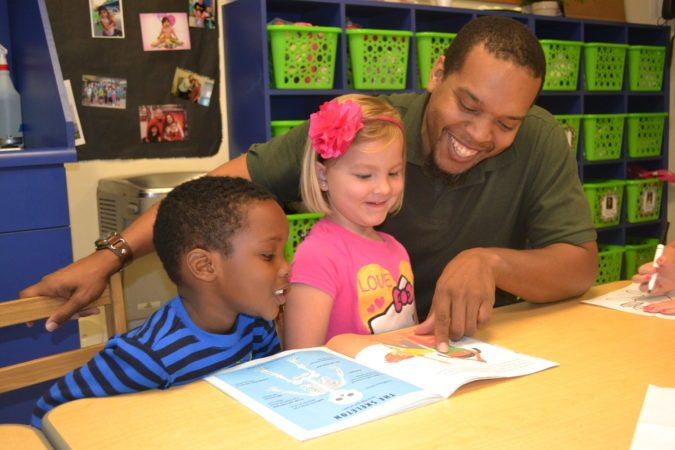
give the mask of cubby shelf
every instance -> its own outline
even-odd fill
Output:
[[[269,77],[270,69],[266,24],[276,18],[291,22],[308,22],[314,25],[346,28],[350,20],[362,27],[424,32],[455,33],[472,19],[488,14],[482,11],[412,4],[354,0],[246,0],[223,5],[223,27],[227,73],[227,88],[230,156],[234,157],[244,152],[251,144],[265,141],[271,138],[270,124],[272,120],[306,119],[325,99],[355,91],[348,88],[348,64],[347,39],[344,33],[339,37],[335,70],[334,89],[317,91],[270,89]],[[628,62],[625,69],[623,89],[615,92],[593,92],[585,90],[584,61],[581,57],[578,89],[573,91],[543,91],[536,102],[554,114],[599,114],[645,112],[667,112],[669,107],[669,74],[664,74],[662,91],[656,92],[634,92],[628,90]],[[532,29],[539,39],[545,39],[637,45],[668,46],[670,27],[528,15],[506,12],[494,12],[520,21]],[[583,136],[579,136],[578,166],[581,181],[592,178],[627,178],[629,163],[638,163],[648,169],[667,168],[668,129],[666,120],[661,156],[631,159],[627,156],[625,132],[620,159],[613,161],[586,161],[584,157]],[[658,221],[636,224],[628,223],[625,218],[625,206],[620,225],[599,230],[599,242],[624,245],[628,234],[636,236],[659,236],[666,222],[666,189],[662,197],[661,217]],[[405,91],[420,91],[416,64],[416,48],[413,38],[408,60],[408,73]],[[358,91],[376,95],[384,91]]]

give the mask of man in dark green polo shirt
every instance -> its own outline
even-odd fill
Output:
[[[408,152],[403,210],[381,226],[404,244],[410,254],[415,277],[416,300],[421,318],[428,318],[420,327],[420,332],[434,332],[439,343],[469,335],[488,320],[494,305],[506,304],[516,295],[532,302],[548,302],[579,295],[592,285],[597,271],[596,235],[577,174],[576,163],[561,128],[549,113],[533,105],[546,72],[544,54],[535,36],[521,23],[504,17],[482,17],[467,24],[457,35],[447,53],[432,69],[427,93],[382,96],[399,109],[404,120]],[[210,175],[233,175],[247,177],[269,188],[283,202],[299,201],[299,182],[302,154],[308,127],[306,123],[269,142],[252,146],[247,153],[215,169]],[[93,291],[102,288],[106,277],[127,261],[115,251],[95,253],[51,275],[21,294],[28,295],[57,293],[72,297],[68,304],[48,321],[48,328],[53,328],[89,303]],[[124,238],[134,255],[143,255],[152,249],[150,238],[155,211],[151,210],[124,231]]]

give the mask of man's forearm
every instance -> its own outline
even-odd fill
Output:
[[[564,244],[554,244],[542,249],[523,250],[497,249],[480,249],[482,250],[493,251],[496,258],[495,272],[495,279],[497,287],[520,297],[528,301],[540,303],[555,301],[579,295],[583,293],[591,287],[597,275],[597,246],[595,242],[589,242],[580,245]]]

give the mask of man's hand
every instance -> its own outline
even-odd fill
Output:
[[[435,335],[438,350],[442,352],[448,351],[448,336],[453,340],[457,340],[465,336],[473,335],[478,328],[487,323],[495,302],[495,292],[496,284],[495,270],[498,258],[492,253],[483,249],[477,248],[464,251],[447,264],[436,285],[430,314],[425,321],[416,328],[417,334],[429,334],[433,331]]]
[[[50,332],[56,329],[69,319],[73,319],[97,313],[98,308],[87,308],[87,306],[99,297],[104,290],[110,275],[119,269],[120,261],[112,252],[106,251],[94,253],[44,277],[41,281],[23,290],[19,293],[20,298],[39,296],[48,296],[64,298],[68,301],[56,311],[47,319],[45,327]]]

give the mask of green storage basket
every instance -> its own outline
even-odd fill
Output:
[[[346,30],[350,60],[350,74],[349,85],[355,89],[366,89],[401,90],[406,88],[409,49],[412,32],[408,31],[369,29],[351,29]]]
[[[657,178],[648,178],[650,179],[630,180],[626,180],[626,195],[627,221],[630,223],[638,223],[648,221],[658,220],[660,216],[661,199],[662,195],[663,185],[662,181]]]
[[[341,32],[341,28],[331,27],[299,26],[292,25],[267,25],[270,46],[271,64],[273,71],[272,82],[274,87],[278,89],[332,89],[336,62],[338,37]]]
[[[595,282],[596,285],[617,281],[621,279],[621,273],[624,250],[624,247],[617,245],[599,244],[598,263],[598,273]]]
[[[584,156],[587,161],[615,160],[620,158],[622,146],[624,129],[625,114],[586,114],[583,116],[584,148]]]
[[[657,156],[661,154],[665,121],[668,114],[664,112],[662,113],[630,113],[626,115],[626,120],[628,148],[628,156],[632,158],[652,156]]]
[[[457,34],[451,33],[427,32],[419,32],[415,34],[417,49],[417,55],[419,82],[420,88],[425,89],[428,85],[429,77],[431,73],[433,66],[439,58],[444,55],[447,48],[448,48]]]
[[[626,241],[624,257],[624,278],[629,279],[637,273],[639,267],[644,264],[653,260],[657,245],[659,244],[659,238],[627,237]]]
[[[303,123],[305,120],[285,120],[281,121],[271,121],[272,137],[280,136],[286,133],[291,129]]]
[[[288,214],[287,217],[289,225],[289,236],[284,249],[284,255],[287,261],[290,263],[294,255],[297,248],[307,235],[313,226],[325,214],[321,213],[301,213],[299,214]]]
[[[583,183],[583,189],[591,210],[593,225],[597,228],[607,227],[616,225],[620,223],[625,180],[598,180]]]
[[[570,145],[570,149],[576,154],[578,149],[579,135],[583,115],[579,114],[572,115],[554,115],[554,116],[564,129],[566,137],[568,138],[568,142]]]
[[[644,46],[630,45],[628,49],[629,90],[634,91],[660,91],[662,87],[664,72],[664,66],[666,54],[666,48],[662,46]]]
[[[586,89],[592,91],[618,91],[622,90],[625,62],[625,56],[628,45],[622,44],[598,43],[584,43],[585,83]]]
[[[577,89],[580,58],[582,42],[558,40],[539,40],[544,51],[546,60],[546,73],[542,89],[546,91],[554,90],[563,91],[573,91]]]

